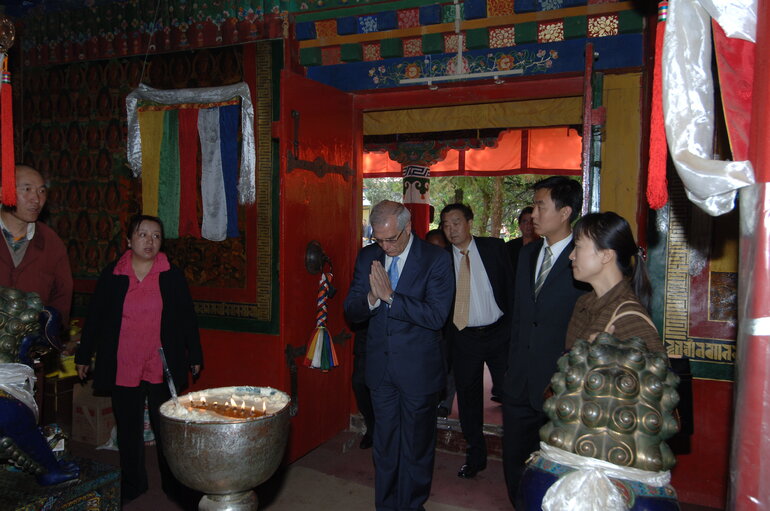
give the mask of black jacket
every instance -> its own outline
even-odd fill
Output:
[[[116,262],[112,262],[102,271],[92,298],[87,319],[83,329],[80,344],[75,357],[76,364],[90,364],[92,356],[96,352],[96,361],[94,369],[94,389],[101,392],[110,391],[116,384],[118,343],[121,326],[124,300],[129,286],[129,278],[124,275],[113,275]],[[187,387],[188,378],[187,373],[191,365],[202,364],[203,360],[196,317],[192,300],[184,274],[178,267],[172,265],[170,269],[159,274],[159,284],[163,305],[161,320],[161,343],[175,384],[179,391]]]

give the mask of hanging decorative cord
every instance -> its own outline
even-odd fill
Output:
[[[652,93],[649,157],[647,183],[647,199],[649,206],[653,209],[660,209],[667,203],[668,199],[666,170],[668,154],[662,103],[662,53],[666,21],[668,9],[668,1],[659,1],[658,8],[658,21],[656,29],[656,37]]]
[[[338,359],[331,340],[331,336],[326,327],[327,315],[327,302],[330,297],[330,289],[333,276],[331,272],[322,272],[319,284],[317,299],[316,327],[312,335],[306,351],[306,356],[303,362],[305,366],[316,369],[320,369],[325,372],[339,365]]]
[[[11,76],[8,70],[8,61],[7,54],[5,54],[2,63],[2,85],[0,85],[0,143],[2,146],[2,153],[0,161],[2,168],[2,195],[0,199],[4,205],[12,206],[16,205],[15,162],[14,147],[12,103],[12,95]]]

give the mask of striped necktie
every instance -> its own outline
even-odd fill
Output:
[[[537,297],[545,281],[552,266],[552,253],[550,245],[549,247],[545,247],[545,251],[543,260],[535,283],[535,287],[534,292],[536,297]]]

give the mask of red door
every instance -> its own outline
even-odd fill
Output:
[[[332,335],[341,340],[349,330],[344,320],[342,305],[352,277],[353,264],[360,242],[361,208],[360,146],[361,134],[361,114],[355,112],[351,95],[284,70],[281,75],[280,92],[280,210],[280,334],[283,344],[298,347],[306,346],[315,328],[316,304],[320,275],[311,273],[306,269],[305,254],[308,243],[314,240],[320,243],[333,268],[333,285],[338,292],[328,302],[327,327]],[[302,357],[293,358],[297,365],[297,414],[293,419],[288,455],[291,461],[298,458],[348,426],[351,407],[352,337],[334,345],[341,365],[325,373],[302,365]]]

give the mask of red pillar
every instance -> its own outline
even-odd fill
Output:
[[[429,169],[429,165],[405,165],[403,169],[403,200],[404,206],[411,212],[411,219],[412,231],[419,237],[424,239],[426,234],[429,229],[430,219],[430,200],[429,187],[430,189]]]
[[[770,58],[768,30],[770,26],[768,2],[759,1],[758,10],[749,154],[758,183],[741,192],[741,224],[754,227],[742,228],[739,292],[739,317],[740,321],[736,367],[736,394],[730,474],[730,501],[727,508],[739,511],[766,509],[770,506],[770,382],[770,257],[770,131],[770,73]]]

